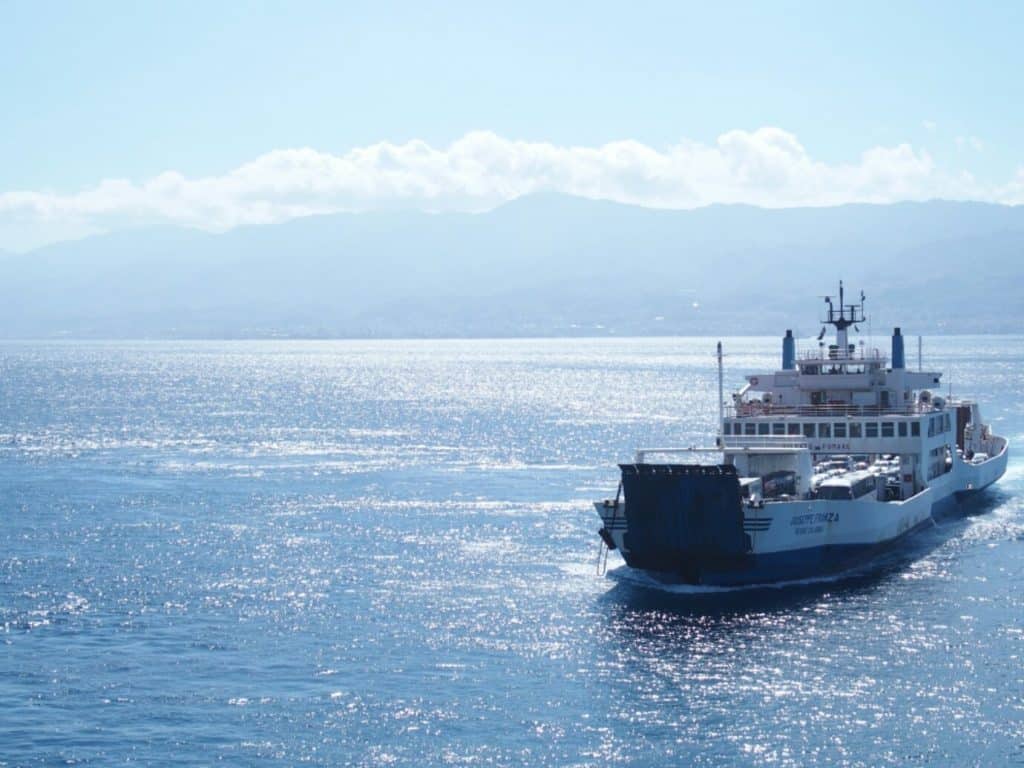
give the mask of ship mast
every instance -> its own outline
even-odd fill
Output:
[[[839,290],[838,311],[834,305],[832,296],[825,296],[824,299],[829,308],[826,319],[821,322],[835,326],[836,332],[836,345],[838,349],[838,358],[849,358],[848,334],[847,329],[857,323],[865,322],[864,305],[865,297],[862,290],[859,303],[846,304],[843,283],[840,279]]]
[[[720,447],[724,445],[724,403],[723,380],[723,361],[722,344],[720,340],[717,344],[718,393],[719,412],[718,433],[717,443]]]

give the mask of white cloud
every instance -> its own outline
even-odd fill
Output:
[[[334,155],[307,148],[274,150],[223,175],[190,179],[170,170],[144,182],[110,178],[74,194],[14,190],[0,193],[0,247],[26,247],[53,240],[144,223],[170,223],[221,232],[242,225],[271,223],[309,214],[405,207],[431,211],[482,211],[522,195],[544,190],[663,208],[692,208],[714,203],[745,203],[768,207],[821,206],[855,202],[881,203],[938,198],[983,200],[1007,203],[1024,203],[1024,170],[1004,186],[983,186],[968,174],[943,171],[927,151],[904,144],[866,149],[855,162],[829,164],[813,158],[793,134],[772,126],[752,131],[734,130],[721,135],[712,145],[687,141],[660,150],[629,139],[591,148],[509,140],[490,132],[472,132],[441,149],[417,140],[398,145],[384,142]],[[980,149],[975,136],[965,142]]]
[[[963,149],[967,147],[970,147],[978,152],[984,151],[985,145],[984,141],[978,137],[974,136],[956,136],[955,141],[958,148]]]

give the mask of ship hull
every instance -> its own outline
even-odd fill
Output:
[[[708,478],[709,467],[694,481],[695,467],[676,467],[676,474],[662,466],[622,465],[624,499],[594,503],[603,524],[602,537],[620,551],[628,566],[654,573],[661,580],[682,583],[727,586],[767,584],[821,577],[853,569],[903,545],[909,537],[943,517],[959,514],[962,502],[987,488],[1006,472],[1007,453],[1005,444],[1000,454],[977,466],[957,460],[950,471],[934,479],[929,487],[904,501],[850,500],[800,500],[767,503],[758,507],[743,505],[731,490],[735,477]]]
[[[695,570],[691,567],[679,571],[659,572],[663,579],[671,582],[719,586],[741,586],[764,585],[801,581],[833,575],[854,570],[904,546],[910,536],[933,524],[930,518],[891,539],[871,544],[833,544],[757,554],[751,553],[740,563],[724,568],[711,564]]]

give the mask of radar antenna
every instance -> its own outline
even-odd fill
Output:
[[[831,296],[823,297],[828,307],[827,317],[822,321],[825,325],[832,325],[836,329],[835,344],[829,345],[829,359],[844,361],[851,359],[854,354],[855,346],[848,343],[848,329],[852,326],[856,332],[860,331],[858,324],[866,322],[864,307],[865,296],[862,290],[860,294],[860,302],[847,304],[845,300],[845,291],[843,281],[839,280],[838,302]],[[823,345],[821,340],[825,332],[824,326],[818,342]]]
[[[854,324],[865,322],[864,304],[865,296],[862,290],[859,304],[845,304],[844,285],[840,279],[839,286],[838,312],[835,307],[832,296],[825,296],[824,298],[829,307],[827,317],[821,322],[832,325],[839,331],[843,331]]]

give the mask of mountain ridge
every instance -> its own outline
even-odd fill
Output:
[[[660,335],[780,331],[783,326],[813,326],[821,293],[834,292],[838,278],[869,295],[869,314],[907,327],[913,319],[925,331],[1001,332],[1013,330],[1013,311],[985,313],[985,307],[1023,308],[1013,288],[1024,275],[1024,207],[942,201],[781,209],[720,205],[684,211],[657,209],[558,195],[539,195],[514,200],[485,213],[428,213],[408,211],[320,215],[215,234],[167,226],[110,233],[51,245],[0,259],[0,336],[7,338],[200,338],[458,336]]]

